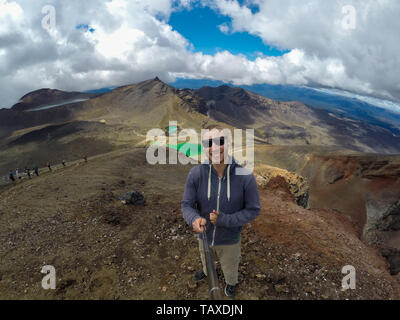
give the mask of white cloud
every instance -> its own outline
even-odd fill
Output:
[[[232,32],[248,32],[262,38],[265,43],[282,49],[295,50],[304,53],[299,62],[306,67],[299,71],[309,83],[316,83],[328,85],[334,87],[387,98],[400,100],[400,88],[398,78],[398,74],[400,70],[400,43],[398,35],[400,28],[400,2],[395,0],[339,0],[331,1],[309,0],[247,0],[247,4],[258,5],[259,11],[253,14],[247,6],[241,6],[237,0],[217,0],[213,1],[203,0],[221,13],[232,18]],[[355,8],[355,29],[343,29],[342,22],[349,17],[343,13],[342,8],[349,5]],[[320,75],[314,72],[315,68],[308,66],[312,62],[322,67]],[[289,75],[286,79],[290,80],[293,76]],[[325,63],[331,64],[326,68]]]
[[[0,22],[2,22],[2,28],[5,23],[10,22],[5,19],[17,20],[21,20],[22,16],[22,10],[20,6],[17,3],[13,2],[8,2],[4,0],[0,0],[0,5],[2,10],[0,12]]]
[[[226,24],[228,23],[224,23],[220,25],[218,25],[219,30],[223,33],[226,34],[228,34],[230,30],[230,29],[228,25]]]
[[[195,0],[150,0],[144,1],[112,0],[70,1],[20,0],[10,1],[0,0],[0,84],[3,89],[0,93],[1,107],[8,107],[29,91],[45,87],[50,87],[65,90],[84,90],[136,82],[156,76],[166,81],[171,81],[178,76],[193,78],[208,78],[226,81],[239,85],[261,83],[307,85],[320,85],[390,99],[400,99],[400,85],[397,78],[400,67],[399,42],[394,30],[400,30],[400,2],[393,0],[340,0],[332,1],[306,0],[301,1],[289,0],[246,0],[247,5],[259,5],[259,11],[255,13],[235,0],[200,1],[232,19],[231,23],[219,25],[221,32],[248,32],[262,38],[265,43],[290,51],[279,58],[260,55],[252,62],[243,55],[234,55],[227,51],[221,51],[212,56],[196,52],[189,41],[167,24],[169,17],[174,10],[191,9]],[[341,25],[342,14],[341,7],[345,4],[352,4],[357,10],[357,24],[355,30],[342,30]],[[56,29],[49,34],[41,25],[43,6],[51,3],[55,6],[57,15]],[[91,32],[75,28],[81,24],[88,25],[96,31]]]
[[[357,94],[343,90],[334,89],[314,88],[308,88],[313,90],[331,95],[335,95],[350,98],[359,100],[383,109],[386,109],[396,113],[400,114],[400,103],[398,103],[391,101],[382,99],[378,99],[373,97],[365,96]]]
[[[191,53],[187,50],[189,42],[163,21],[167,20],[173,9],[171,0],[132,1],[120,0],[106,1],[94,0],[87,2],[75,0],[54,2],[57,16],[56,29],[51,34],[42,28],[42,8],[49,1],[8,1],[0,0],[0,64],[0,85],[5,89],[0,92],[1,107],[8,107],[29,91],[45,87],[50,87],[65,90],[84,90],[113,85],[121,85],[139,81],[159,75],[166,80],[174,79],[168,74],[170,69],[180,71],[180,67]],[[75,28],[83,23],[95,29],[93,33]]]

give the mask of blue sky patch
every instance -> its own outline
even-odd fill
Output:
[[[80,24],[76,26],[76,29],[86,31],[86,32],[88,31],[92,33],[96,30],[95,29],[86,24]]]
[[[194,51],[212,55],[218,52],[227,50],[233,54],[243,54],[250,60],[256,59],[259,55],[272,56],[280,56],[290,51],[282,51],[271,46],[265,45],[261,39],[246,32],[231,33],[230,30],[231,19],[216,12],[210,8],[197,5],[193,9],[189,10],[185,9],[178,11],[172,13],[168,22],[172,27],[189,41],[194,47]],[[222,25],[230,31],[222,32],[219,27]],[[251,7],[252,11],[256,12],[259,7]]]
[[[251,10],[252,14],[258,13],[260,10],[259,11],[259,6],[258,4],[250,3],[246,0],[238,0],[238,1],[241,6],[245,6]]]

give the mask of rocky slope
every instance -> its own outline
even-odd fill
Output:
[[[337,212],[349,218],[359,237],[366,243],[379,249],[388,260],[390,264],[392,273],[398,273],[400,266],[400,246],[398,234],[399,227],[398,220],[400,213],[398,209],[398,202],[400,198],[400,156],[380,156],[369,154],[362,154],[345,150],[321,148],[289,148],[267,146],[256,149],[256,159],[263,159],[266,163],[295,172],[305,178],[309,186],[309,208],[320,208]]]
[[[23,181],[0,191],[0,298],[5,299],[208,299],[207,282],[193,283],[193,274],[200,266],[196,239],[189,227],[185,225],[180,210],[180,203],[185,182],[190,166],[176,165],[149,165],[145,158],[145,148],[125,149],[90,158],[88,164],[81,161],[68,163],[67,168],[56,167],[51,174],[43,171],[40,177]],[[396,299],[400,297],[398,278],[391,276],[386,262],[378,252],[360,241],[350,222],[342,215],[331,211],[318,209],[307,210],[297,205],[285,178],[273,177],[260,190],[262,209],[260,217],[243,230],[242,257],[237,299]],[[41,266],[52,264],[57,272],[56,290],[45,291],[41,287]],[[126,206],[118,199],[121,194],[132,189],[142,192],[146,198],[146,206]],[[349,264],[356,268],[356,290],[342,290],[342,267]],[[221,270],[217,267],[221,279]]]
[[[263,164],[258,164],[258,165],[254,172],[258,184],[261,188],[265,188],[268,186],[274,186],[274,182],[276,177],[280,177],[284,179],[290,193],[293,197],[295,202],[299,205],[305,208],[308,208],[309,191],[309,187],[308,183],[305,178],[295,173],[290,172],[283,169],[278,168]]]

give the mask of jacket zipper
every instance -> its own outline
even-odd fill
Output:
[[[218,179],[219,179],[218,189],[217,204],[217,208],[216,210],[219,215],[219,207],[220,197],[221,183],[221,179],[223,178],[219,177]],[[216,229],[216,225],[214,225],[213,236],[212,242],[211,246],[214,246],[215,237]]]

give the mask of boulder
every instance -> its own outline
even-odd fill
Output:
[[[381,253],[386,259],[390,266],[391,275],[397,275],[400,271],[400,199],[390,204],[389,199],[373,199],[369,198],[366,202],[367,218],[363,232],[363,239],[367,244],[379,248]]]
[[[281,189],[287,189],[291,195],[293,195],[295,201],[298,205],[308,209],[309,191],[309,186],[307,180],[303,177],[297,174],[283,169],[270,166],[268,165],[260,164],[255,168],[254,172],[258,186],[263,189],[275,190],[278,189],[284,191]]]
[[[133,190],[123,194],[119,199],[120,199],[122,203],[126,204],[139,205],[143,205],[146,203],[144,195],[142,195],[139,191]]]

